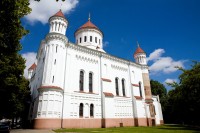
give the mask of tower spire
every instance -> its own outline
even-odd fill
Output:
[[[137,42],[137,46],[140,47],[138,41]]]
[[[89,11],[88,21],[90,21],[90,17],[91,19],[90,14],[90,13]]]

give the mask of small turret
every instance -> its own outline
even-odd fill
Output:
[[[137,41],[138,47],[135,52],[134,55],[135,62],[142,65],[147,65],[146,58],[146,54],[140,47],[138,42]]]
[[[68,22],[61,10],[60,9],[57,13],[49,18],[50,28],[49,34],[50,33],[54,32],[55,33],[59,33],[65,35],[68,24]]]
[[[36,64],[35,63],[31,65],[31,66],[28,70],[28,80],[30,80],[32,76],[33,72],[36,68]]]

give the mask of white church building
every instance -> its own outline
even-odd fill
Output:
[[[134,62],[111,55],[105,52],[103,48],[103,33],[98,27],[93,24],[89,18],[87,22],[75,31],[76,44],[69,41],[65,34],[68,24],[68,22],[61,10],[49,18],[50,29],[49,32],[41,42],[40,46],[37,53],[37,61],[28,70],[32,100],[30,108],[29,118],[33,125],[33,128],[41,129],[45,128],[49,129],[58,128],[100,128],[128,126],[151,126],[163,124],[163,119],[159,96],[152,96],[150,85],[149,72],[146,60],[146,53],[138,46],[138,47],[133,55],[135,62]]]

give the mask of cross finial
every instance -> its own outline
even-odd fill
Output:
[[[90,13],[89,11],[88,21],[90,21]]]
[[[139,48],[139,44],[137,40],[137,45]]]
[[[62,1],[60,4],[60,12],[62,8]]]

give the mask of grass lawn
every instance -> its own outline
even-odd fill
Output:
[[[92,129],[94,128],[86,129],[63,129],[53,130],[58,133],[60,132],[65,133],[69,132],[73,132],[90,133],[200,133],[200,128],[196,128],[184,126],[178,125],[162,125],[164,126],[148,127],[129,127],[113,128],[98,128]]]

